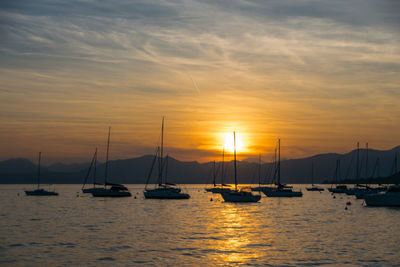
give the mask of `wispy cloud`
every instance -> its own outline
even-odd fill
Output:
[[[76,128],[81,132],[66,143],[77,142],[73,149],[69,149],[69,157],[79,156],[79,147],[85,148],[93,134],[110,123],[121,128],[121,156],[126,154],[126,147],[132,148],[132,155],[143,153],[143,147],[151,147],[157,135],[154,131],[162,114],[169,117],[171,145],[184,158],[206,158],[204,151],[219,141],[213,132],[229,130],[234,126],[248,132],[252,139],[251,147],[261,153],[272,147],[277,135],[287,139],[289,145],[303,144],[311,149],[293,149],[290,158],[329,149],[340,152],[351,147],[346,141],[357,135],[373,141],[379,146],[395,146],[400,129],[400,113],[396,105],[399,101],[400,69],[400,5],[398,1],[344,0],[331,1],[303,0],[260,1],[256,0],[188,1],[39,1],[1,1],[0,6],[0,121],[5,127],[1,133],[5,148],[0,156],[4,158],[35,149],[51,137],[53,144],[70,137],[64,133]],[[267,145],[263,141],[268,138],[272,140]],[[392,129],[387,133],[381,129]]]

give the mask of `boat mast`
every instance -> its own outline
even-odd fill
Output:
[[[281,178],[280,175],[281,177],[280,168],[280,139],[278,139],[278,166],[277,164],[278,172],[278,186],[282,185],[281,184],[280,179]]]
[[[259,155],[259,161],[258,172],[258,176],[259,188],[261,185],[261,152]]]
[[[159,167],[159,179],[158,177],[159,185],[163,184],[162,183],[162,177],[163,161],[163,139],[164,123],[164,116],[162,117],[162,121],[161,138],[161,146],[160,150]]]
[[[311,175],[312,182],[312,186],[314,186],[314,182],[313,184],[314,178],[314,166],[313,168],[314,165],[312,161]]]
[[[215,159],[213,162],[213,182],[215,188],[216,186],[216,176],[215,163]]]
[[[83,183],[82,188],[82,190],[85,186],[90,174],[92,166],[93,166],[95,160],[97,149],[96,147],[96,152],[94,153],[89,167]]]
[[[108,163],[109,149],[110,137],[110,133],[111,127],[109,127],[108,135],[107,148],[106,155],[105,172],[104,185],[105,187],[107,183],[108,167]]]
[[[356,171],[356,179],[359,179],[359,142],[357,142],[357,156]]]
[[[97,161],[97,147],[96,147],[94,159],[94,167],[93,182],[93,187],[95,187],[96,181],[96,177]]]
[[[236,155],[236,138],[235,131],[233,132],[234,138],[234,171],[235,185],[235,189],[237,192],[237,170]]]
[[[223,184],[224,172],[224,149],[223,147],[222,156],[222,163],[221,178],[221,186],[223,186],[224,182]]]
[[[368,141],[366,144],[366,159],[365,174],[365,178],[369,177],[368,176],[367,173],[368,175]]]
[[[40,170],[41,156],[41,152],[39,152],[38,159],[38,168],[37,183],[37,189],[41,188],[40,187]]]

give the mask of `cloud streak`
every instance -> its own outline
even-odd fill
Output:
[[[0,32],[3,37],[0,44],[0,122],[6,127],[1,133],[5,149],[1,157],[21,156],[22,150],[29,152],[39,149],[41,143],[46,143],[46,136],[51,136],[55,143],[69,137],[64,134],[67,129],[78,128],[80,132],[69,143],[76,142],[75,150],[69,149],[69,158],[79,157],[79,149],[87,149],[88,137],[110,124],[121,128],[121,146],[115,151],[125,151],[122,144],[131,143],[133,156],[144,151],[138,146],[135,153],[135,143],[141,143],[143,147],[151,147],[157,138],[155,134],[161,115],[167,115],[171,128],[171,145],[179,155],[182,150],[182,157],[189,159],[206,159],[204,152],[218,146],[217,131],[231,131],[233,126],[247,132],[255,154],[272,148],[277,136],[288,139],[288,146],[301,144],[313,149],[294,149],[290,157],[305,156],[306,151],[323,152],[330,149],[336,153],[352,148],[351,139],[359,136],[385,148],[396,145],[396,135],[400,134],[399,122],[400,114],[396,105],[399,101],[400,67],[400,6],[397,1],[318,1],[314,0],[252,1],[239,0],[207,1],[47,1],[41,0],[36,2],[4,1],[0,2]],[[43,138],[37,135],[38,129],[44,129]],[[388,127],[392,130],[386,133],[382,130]],[[204,151],[196,154],[196,148]]]

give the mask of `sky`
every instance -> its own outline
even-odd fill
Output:
[[[175,1],[131,0],[104,1],[48,0],[24,1],[2,0],[0,7],[0,160],[18,157],[34,159],[41,150],[44,162],[88,162],[96,146],[104,159],[108,127],[111,126],[110,159],[130,158],[152,153],[159,143],[162,116],[165,116],[165,149],[172,157],[182,160],[202,162],[219,158],[227,137],[235,130],[241,142],[239,158],[256,158],[261,152],[263,160],[271,159],[278,137],[281,141],[283,158],[299,158],[327,152],[345,153],[355,148],[357,141],[377,149],[390,149],[400,144],[400,3],[395,0],[270,0]]]

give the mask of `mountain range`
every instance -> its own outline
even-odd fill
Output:
[[[320,154],[305,158],[295,159],[286,159],[281,161],[281,183],[311,183],[311,166],[314,165],[314,184],[333,181],[337,160],[340,160],[339,180],[354,181],[356,175],[357,149],[348,153],[342,154],[332,153]],[[382,150],[368,149],[368,165],[366,149],[359,149],[359,178],[382,177],[388,177],[399,171],[399,163],[395,160],[400,150],[400,145],[390,150]],[[137,158],[110,160],[108,168],[108,182],[141,184],[145,184],[154,156],[146,155]],[[199,163],[195,161],[189,162],[181,161],[168,157],[168,182],[187,184],[193,183],[198,184],[212,183],[213,162]],[[76,163],[72,164],[57,163],[41,167],[41,182],[54,184],[83,183],[90,163]],[[21,183],[36,183],[37,166],[29,160],[21,158],[0,161],[0,183],[16,184]],[[237,163],[238,177],[238,183],[258,183],[259,179],[258,170],[259,164],[251,160],[244,160]],[[261,163],[261,181],[266,184],[272,181],[274,162]],[[224,183],[233,183],[233,161],[225,161],[224,166]],[[98,182],[104,182],[105,163],[99,163],[96,176]],[[216,162],[217,184],[221,179],[221,162]],[[155,168],[150,178],[152,183],[156,182],[157,171]],[[93,181],[90,176],[89,181]]]

